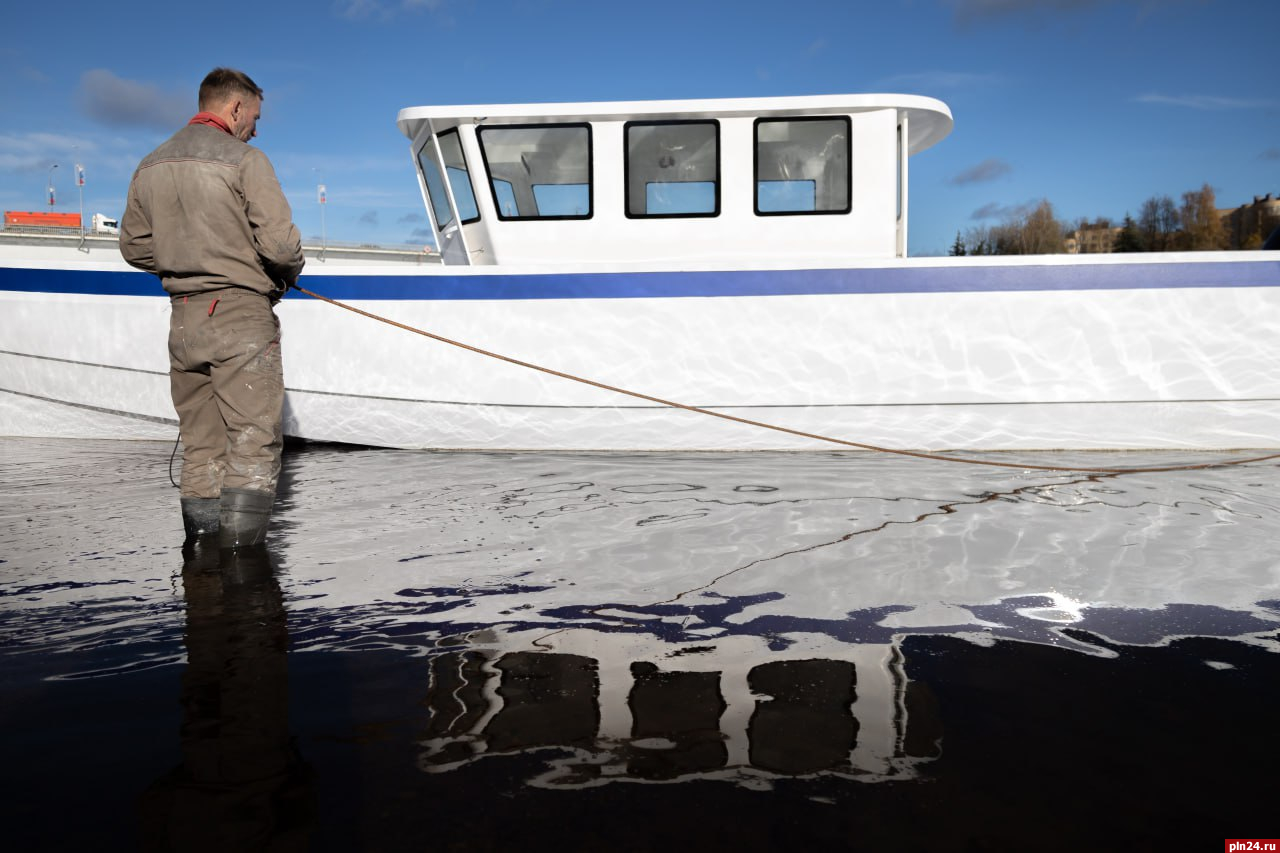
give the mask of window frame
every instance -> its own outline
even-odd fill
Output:
[[[499,221],[532,221],[587,220],[594,218],[595,213],[594,136],[590,122],[551,122],[547,123],[533,123],[476,125],[477,140],[485,170],[485,176]],[[487,131],[516,130],[539,130],[556,128],[581,128],[586,130],[587,152],[587,194],[588,212],[584,214],[532,215],[503,215],[495,184],[495,177],[489,163],[483,137]],[[580,184],[562,184],[549,186],[577,186]],[[505,178],[496,178],[509,183]],[[534,192],[530,183],[530,193]]]
[[[459,220],[460,225],[470,224],[480,220],[481,216],[473,182],[470,177],[470,169],[459,130],[457,126],[436,134],[437,139],[451,134],[457,139],[458,153],[462,162],[462,169],[470,191],[472,205],[475,207],[476,213],[473,217]],[[444,178],[453,194],[455,205],[458,205],[458,195],[449,176],[449,164],[441,162],[445,173]]]
[[[753,159],[752,182],[753,211],[755,215],[764,217],[775,216],[846,215],[852,212],[853,206],[852,180],[853,174],[852,141],[851,135],[852,123],[850,116],[841,114],[825,115],[757,117],[753,123],[752,148]],[[764,211],[760,209],[760,152],[759,129],[762,124],[788,122],[816,122],[814,121],[834,122],[843,122],[846,131],[845,136],[846,171],[845,178],[846,203],[843,209]]]
[[[722,208],[721,193],[722,184],[721,127],[719,119],[702,119],[650,120],[635,120],[625,122],[623,126],[622,142],[623,148],[623,214],[629,219],[674,219],[711,218],[720,217]],[[631,175],[629,135],[630,129],[635,126],[648,127],[678,125],[707,125],[711,125],[714,130],[715,153],[714,186],[714,201],[713,210],[709,212],[669,213],[631,213]],[[672,182],[670,183],[704,183],[702,182]]]
[[[475,216],[465,219],[458,218],[458,225],[470,224],[481,220],[481,215],[473,183],[470,177],[470,169],[459,130],[457,126],[429,135],[417,152],[418,168],[424,172],[423,177],[424,183],[427,187],[428,202],[432,205],[433,219],[438,212],[431,198],[430,188],[421,159],[423,151],[429,146],[434,146],[434,154],[443,155],[443,151],[437,140],[451,133],[457,138],[458,152],[463,164],[463,171],[469,186],[473,205],[476,211]],[[440,158],[441,181],[448,186],[448,191],[452,196],[455,207],[458,206],[458,198],[449,177],[449,166]],[[460,214],[460,210],[450,209],[451,218],[445,225],[436,227],[441,230],[453,223],[453,214]]]

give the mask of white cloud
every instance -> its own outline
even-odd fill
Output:
[[[104,181],[124,179],[131,175],[145,150],[134,141],[106,135],[95,138],[39,132],[22,134],[0,134],[0,172],[15,174],[44,173],[55,163],[59,166],[55,180],[62,186],[73,178],[72,169],[77,162],[85,166],[87,183],[101,189]]]
[[[105,69],[96,69],[85,72],[81,77],[77,97],[83,111],[87,116],[108,125],[123,127],[140,127],[163,130],[175,130],[196,111],[197,93],[195,87],[188,91],[166,90],[155,84],[124,79]]]
[[[963,20],[985,17],[992,17],[1036,11],[1073,11],[1113,2],[1115,0],[951,0],[957,19]]]
[[[0,134],[0,170],[20,173],[37,172],[49,169],[52,164],[69,161],[77,155],[84,157],[97,152],[97,145],[91,140],[65,135],[35,132],[24,134]]]
[[[382,4],[376,0],[337,0],[333,6],[334,12],[341,17],[352,18],[365,18],[382,11]]]
[[[375,18],[385,20],[402,11],[418,11],[423,10],[433,12],[443,8],[446,0],[335,0],[332,7],[338,16],[350,19],[362,19]]]
[[[975,211],[970,218],[974,220],[997,219],[1007,220],[1025,215],[1035,209],[1039,202],[1033,201],[1015,205],[1005,205],[995,202],[987,204]]]
[[[309,181],[315,183],[340,183],[344,177],[359,174],[386,174],[403,178],[413,187],[413,164],[408,156],[379,156],[375,154],[359,156],[314,155],[294,150],[273,150],[270,155],[278,176],[282,181],[295,182]]]
[[[990,87],[1004,84],[1004,80],[1000,75],[987,73],[946,71],[930,71],[896,75],[883,79],[881,83],[884,87],[896,89],[912,89],[925,92],[935,92],[940,90],[971,89]]]
[[[1180,95],[1176,96],[1152,93],[1138,96],[1133,99],[1140,103],[1174,106],[1209,111],[1274,109],[1278,103],[1273,100],[1251,99],[1206,95]]]
[[[995,158],[991,158],[961,172],[950,180],[951,185],[961,186],[976,183],[990,182],[1010,173],[1013,169],[1007,162]]]
[[[423,203],[411,178],[403,187],[391,188],[371,185],[326,183],[327,191],[327,203],[330,209],[365,210],[376,208],[395,213],[421,210]],[[313,206],[317,203],[315,186],[313,182],[301,186],[295,183],[285,187],[286,196],[295,207]]]
[[[1207,2],[1211,0],[945,0],[953,8],[954,22],[963,26],[985,21],[1016,18],[1045,20],[1046,16],[1052,21],[1060,20],[1062,14],[1082,13],[1092,9],[1110,6],[1127,6],[1136,8],[1137,20],[1141,21],[1169,10],[1173,6]]]
[[[50,83],[54,80],[51,76],[40,69],[31,66],[27,66],[20,69],[19,74],[25,81],[35,84],[42,85]]]

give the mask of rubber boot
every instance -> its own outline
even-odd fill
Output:
[[[220,498],[194,498],[182,497],[180,501],[186,538],[190,540],[202,535],[215,533],[219,530],[220,516]]]
[[[221,566],[221,558],[218,534],[216,530],[211,533],[204,533],[189,536],[183,545],[182,553],[184,562],[183,569],[184,574],[215,574],[220,572]]]
[[[273,568],[266,544],[246,545],[230,550],[222,550],[220,561],[220,570],[225,583],[237,587],[241,593],[247,595],[246,601],[255,601],[254,593],[261,590],[271,580]]]
[[[274,498],[274,493],[232,488],[224,488],[221,495],[219,540],[222,548],[234,548],[264,543]]]

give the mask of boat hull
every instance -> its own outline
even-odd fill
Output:
[[[903,449],[1252,448],[1280,446],[1280,263],[1258,252],[1123,258],[925,259],[803,269],[615,269],[572,267],[523,270],[310,266],[299,284],[356,308],[468,345],[631,391],[844,441]],[[405,448],[572,450],[812,450],[840,445],[682,410],[530,369],[422,336],[293,292],[280,306],[286,381],[285,432],[299,438]],[[0,434],[157,439],[175,434],[167,372],[168,301],[153,278],[116,263],[0,264]]]

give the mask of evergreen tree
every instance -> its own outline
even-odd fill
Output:
[[[949,256],[962,256],[966,255],[966,246],[958,230],[957,232],[955,240],[949,251]]]
[[[1113,245],[1113,251],[1117,253],[1125,253],[1144,251],[1143,240],[1137,224],[1130,215],[1126,212],[1121,229],[1116,238]]]

